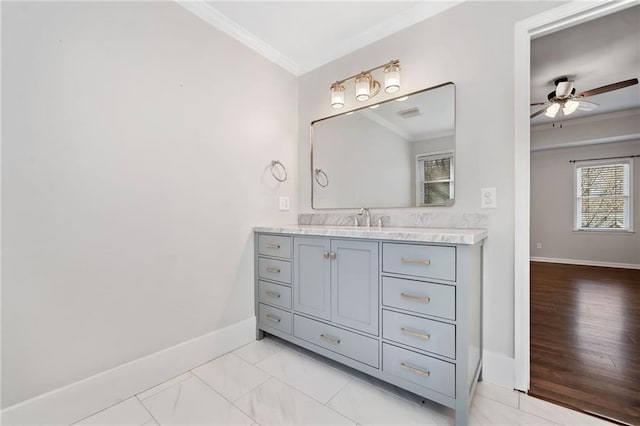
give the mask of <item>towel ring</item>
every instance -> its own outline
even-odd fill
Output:
[[[321,169],[315,169],[314,176],[314,178],[317,184],[322,187],[327,187],[329,183],[329,180],[327,174]],[[320,174],[323,178],[324,183],[323,184],[319,178]]]
[[[285,166],[278,160],[272,160],[270,166],[270,170],[273,177],[279,182],[283,182],[287,180],[287,172]],[[284,175],[283,179],[279,177],[279,173],[276,173],[276,169],[278,165],[281,168]]]

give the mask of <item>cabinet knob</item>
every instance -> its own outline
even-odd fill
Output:
[[[330,253],[329,254],[330,259],[336,259],[337,255],[336,257],[336,253],[332,252]]]
[[[323,252],[323,256],[325,259],[330,257],[328,256],[330,256],[328,252]]]

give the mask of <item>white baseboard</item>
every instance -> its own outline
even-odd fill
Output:
[[[485,350],[483,350],[483,380],[509,389],[515,389],[515,361],[513,358],[500,354]]]
[[[22,425],[48,425],[71,424],[95,412],[117,403],[184,372],[252,341],[256,336],[256,319],[253,317],[248,319],[119,366],[7,408],[1,412],[1,424]]]
[[[605,262],[585,260],[567,259],[552,258],[540,257],[530,257],[531,261],[539,262],[554,263],[568,264],[575,265],[591,266],[608,267],[614,268],[635,269],[640,269],[640,264],[617,263],[613,262]]]

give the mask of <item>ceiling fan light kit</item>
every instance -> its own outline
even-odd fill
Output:
[[[561,77],[553,81],[557,89],[547,95],[548,102],[533,103],[531,106],[540,105],[544,105],[543,108],[531,114],[530,119],[544,113],[544,115],[550,118],[555,118],[558,113],[561,109],[564,116],[572,115],[576,110],[587,111],[591,111],[600,105],[596,103],[583,100],[583,98],[601,94],[638,84],[638,79],[636,78],[622,81],[593,89],[576,94],[574,82],[567,77]]]

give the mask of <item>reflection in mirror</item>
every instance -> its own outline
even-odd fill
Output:
[[[455,139],[455,84],[448,83],[355,111],[312,122],[312,205],[314,209],[359,208],[388,208],[434,206],[451,206],[454,201]]]

